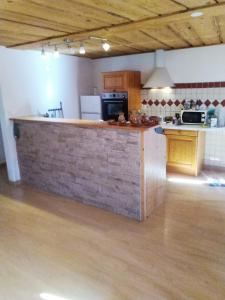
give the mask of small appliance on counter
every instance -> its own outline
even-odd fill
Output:
[[[206,110],[196,110],[191,109],[187,110],[182,110],[180,115],[181,123],[181,124],[190,125],[197,125],[204,124],[206,121],[207,114]]]
[[[207,113],[207,122],[208,126],[213,127],[217,127],[218,125],[218,121],[217,117],[215,113],[215,109],[211,108],[213,109],[209,109]]]
[[[114,119],[114,120],[118,121],[119,113],[124,113],[125,118],[128,122],[128,93],[126,92],[107,92],[101,94],[102,115],[102,120],[106,121]]]
[[[101,104],[101,100],[100,96],[97,96],[89,95],[87,96],[80,96],[81,112],[81,119],[90,120],[101,120],[102,118]]]

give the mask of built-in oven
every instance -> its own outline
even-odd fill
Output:
[[[112,119],[118,120],[119,112],[123,112],[126,119],[127,121],[128,119],[128,93],[126,92],[109,92],[107,93],[103,93],[101,94],[102,112],[102,119],[105,121]]]

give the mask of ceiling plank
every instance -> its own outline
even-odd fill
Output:
[[[198,1],[194,0],[176,0],[176,2],[187,7],[188,8],[194,8],[204,6],[212,5],[218,3],[214,0],[196,0]]]
[[[112,45],[114,43],[122,45],[125,45],[144,52],[151,50],[151,51],[159,48],[168,49],[169,47],[162,44],[157,41],[145,33],[141,31],[134,31],[125,34],[121,34],[111,37],[110,41],[111,41]]]
[[[220,29],[221,38],[224,44],[225,42],[225,17],[223,16],[219,16],[221,17],[216,17],[216,20],[218,25]]]
[[[156,41],[159,45],[158,49],[160,48],[167,49],[171,49],[171,46],[169,45],[164,41],[160,40],[160,37],[155,37],[155,36],[153,37],[148,31],[143,29],[143,30],[140,31],[142,32],[146,35],[150,37],[152,40]]]
[[[182,39],[167,26],[164,27],[160,27],[153,30],[152,28],[148,29],[149,28],[145,29],[145,32],[147,32],[152,36],[155,38],[159,38],[163,41],[173,49],[179,47],[177,48],[187,47],[190,45]]]
[[[205,17],[200,20],[193,19],[190,23],[198,35],[204,43],[205,45],[209,45],[220,44],[220,41],[214,24],[213,17],[209,18],[205,18]],[[207,31],[206,29],[207,27]]]
[[[41,28],[34,26],[23,24],[13,22],[6,20],[4,20],[0,19],[0,31],[5,30],[6,30],[9,32],[16,33],[18,34],[25,33],[41,38],[47,38],[50,36],[57,36],[62,34],[62,32],[57,31],[49,29]]]
[[[222,33],[220,26],[220,24],[217,18],[218,17],[213,17],[212,19],[215,30],[217,34],[218,38],[220,42],[220,43],[224,43],[224,41]]]
[[[29,25],[46,29],[56,30],[66,34],[74,32],[77,32],[82,30],[83,29],[76,26],[65,25],[64,23],[54,22],[45,19],[27,15],[13,11],[9,11],[1,9],[0,10],[0,18],[6,20],[17,23],[20,23],[25,25]]]
[[[184,22],[186,23],[174,23],[170,24],[170,28],[172,28],[175,33],[177,33],[185,39],[192,47],[199,46],[203,46],[204,44],[204,43],[200,38],[192,27],[188,22]]]
[[[144,20],[132,22],[128,22],[123,24],[112,26],[105,27],[93,30],[89,30],[77,33],[61,36],[57,38],[52,37],[48,39],[51,43],[61,42],[63,38],[67,37],[76,40],[86,39],[93,35],[101,36],[103,38],[111,38],[109,37],[118,33],[133,31],[134,30],[153,29],[165,26],[172,23],[180,23],[190,21],[191,19],[190,15],[192,11],[196,10],[191,10],[187,12],[174,13],[169,15],[151,18],[148,18]],[[204,14],[205,19],[210,17],[215,16],[225,15],[225,4],[220,4],[218,5],[214,5],[207,7],[202,8],[201,10]],[[40,40],[35,44],[33,43],[27,44],[27,47],[34,45],[38,46],[42,41]],[[21,46],[23,49],[25,45],[14,45],[14,47],[20,48]],[[195,22],[199,22],[200,18]]]
[[[168,27],[173,33],[175,35],[187,45],[188,45],[189,47],[193,45],[188,41],[188,39],[187,39],[183,36],[182,36],[181,32],[180,32],[175,28],[171,25],[173,24],[169,24]]]
[[[118,16],[134,21],[140,20],[148,17],[152,17],[157,16],[157,14],[151,13],[139,5],[139,1],[131,2],[127,3],[126,1],[116,0],[111,1],[103,0],[77,0],[75,1],[101,10],[104,11],[115,14],[117,16]]]
[[[189,8],[186,3],[182,3],[181,1],[177,0],[171,0],[171,2],[175,3],[182,6],[186,9],[188,9]]]
[[[155,0],[148,1],[144,0],[122,0],[128,5],[132,4],[133,6],[137,5],[142,8],[149,12],[150,12],[156,15],[161,15],[168,14],[180,11],[184,11],[187,9],[182,5],[178,4],[173,1],[169,0],[165,0],[161,1]]]

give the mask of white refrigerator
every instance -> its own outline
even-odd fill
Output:
[[[80,96],[81,110],[81,119],[90,120],[101,120],[102,118],[101,104],[101,100],[100,96]]]

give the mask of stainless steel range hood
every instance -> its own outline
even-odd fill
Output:
[[[155,53],[155,68],[149,79],[147,81],[144,86],[144,88],[158,88],[173,87],[174,85],[174,83],[165,67],[165,51],[163,50],[157,50]]]

